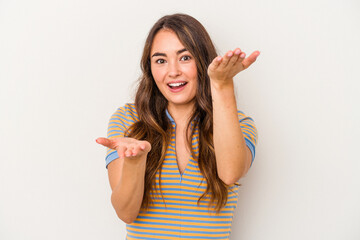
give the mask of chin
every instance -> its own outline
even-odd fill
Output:
[[[171,104],[175,106],[184,106],[188,105],[190,106],[194,104],[195,102],[194,98],[190,100],[184,100],[180,101],[182,100],[175,101],[177,100],[171,101],[171,100],[169,101],[168,99],[168,104]]]

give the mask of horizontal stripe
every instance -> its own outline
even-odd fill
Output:
[[[186,218],[180,220],[183,222],[192,222],[197,223],[216,224],[230,224],[232,223],[232,219],[226,220],[228,219],[212,219],[212,221],[208,219],[209,220],[199,219],[195,219],[189,218],[191,219],[184,219]],[[152,221],[155,220],[163,220],[167,221],[172,220],[179,220],[179,218],[174,218],[171,216],[167,216],[166,214],[166,217],[162,216],[143,216],[139,215],[136,220],[137,221],[139,221],[141,219],[151,219]]]
[[[170,219],[162,220],[157,219],[155,222],[151,219],[142,219],[142,221],[137,221],[135,220],[132,224],[131,222],[131,226],[150,226],[148,227],[157,226],[180,226],[180,225],[185,228],[190,228],[207,229],[212,228],[221,230],[226,228],[227,229],[230,225],[231,227],[231,223],[224,224],[216,222],[214,223],[202,223],[196,222],[190,223],[188,222],[184,224],[184,222],[178,220],[172,221],[168,220]]]
[[[212,219],[216,220],[221,219],[232,219],[232,214],[224,213],[223,215],[222,213],[214,215],[209,213],[207,214],[189,214],[181,212],[181,213],[174,210],[172,211],[164,211],[164,212],[157,210],[159,209],[154,209],[149,213],[139,213],[139,216],[148,216],[146,215],[154,216],[158,215],[175,216],[180,217],[180,215],[182,219],[191,218],[189,219],[194,219],[194,218],[198,220],[205,219]]]
[[[175,211],[188,212],[192,212],[194,215],[196,211],[198,214],[206,213],[216,213],[216,211],[213,211],[200,209],[196,206],[192,206],[192,208],[190,209],[187,208],[183,205],[179,205],[179,207],[153,207],[149,208],[149,211],[161,210],[165,210],[168,212]],[[232,213],[232,211],[226,211],[222,210],[221,213]]]
[[[193,200],[195,199],[181,199],[182,202],[193,202],[194,204],[198,202],[196,201],[199,199]],[[167,197],[166,196],[166,200],[170,201],[171,200],[175,201],[180,199],[177,198]],[[226,203],[230,204],[235,203],[235,204],[237,203],[237,199],[233,200],[230,200]],[[154,201],[161,200],[163,199],[159,198],[155,198],[157,197],[153,198]],[[204,201],[204,199],[203,197],[201,202],[205,201],[207,199],[209,199],[207,196],[207,198],[206,197]]]
[[[161,186],[166,186],[181,187],[179,186],[191,187],[195,188],[206,189],[206,186],[194,186],[193,184],[175,183],[161,183]],[[159,186],[159,184],[158,182],[156,186]]]
[[[145,239],[169,239],[173,240],[180,239],[176,237],[180,235],[169,234],[157,233],[141,234],[141,235],[136,233],[136,232],[129,230],[127,231],[131,232],[127,235],[133,237],[131,238],[140,239],[144,239],[145,236]],[[209,239],[207,240],[216,239],[227,239],[229,238],[224,238],[224,236],[196,236],[197,239]],[[195,238],[191,236],[186,236],[182,235],[181,238],[181,239],[186,238]],[[171,237],[169,238],[161,238],[163,237]],[[156,238],[152,238],[155,236],[156,236]]]
[[[173,206],[181,209],[183,208],[190,207],[195,208],[193,203],[183,203],[183,202],[178,200],[174,201],[170,201],[168,198],[167,201],[165,204],[167,206]],[[198,206],[196,203],[196,209],[200,209],[205,208],[203,209],[208,209],[208,204],[201,204],[200,202]],[[164,206],[164,203],[162,202],[158,202],[161,204],[153,203],[150,208],[150,209],[158,207],[160,207]],[[229,203],[222,209],[233,209],[235,206],[236,208],[236,203],[234,204],[229,204]]]
[[[186,182],[191,182],[189,183],[193,182],[196,183],[200,183],[204,181],[205,181],[205,179],[203,180],[189,179],[187,178],[182,180],[186,180]],[[160,178],[164,181],[165,179],[165,181],[170,180],[180,180],[177,178],[166,177],[162,177]],[[156,180],[160,179],[158,177],[157,176]],[[168,176],[167,174],[166,176]]]
[[[169,232],[173,232],[177,233],[178,232],[185,233],[204,234],[214,233],[217,234],[228,234],[228,232],[227,230],[223,231],[219,231],[222,229],[214,228],[210,228],[206,231],[192,230],[183,229],[184,225],[183,227],[182,225],[170,228],[153,227],[149,227],[141,226],[141,227],[134,225],[130,225],[129,224],[128,229],[136,230],[135,229],[147,230],[149,231],[145,231],[148,233],[152,231]]]
[[[133,235],[129,234],[128,233],[126,240],[135,240],[139,239],[146,240],[154,240],[152,239],[161,240],[179,240],[180,238],[173,238],[175,237],[170,238],[161,236],[156,236],[155,238],[151,237],[145,237],[147,238],[141,237],[134,237]],[[230,238],[226,237],[224,238],[222,237],[218,238],[211,238],[209,239],[223,240],[227,240]],[[186,236],[181,238],[181,239],[187,239],[194,240],[194,237],[189,236]],[[195,239],[207,239],[207,237],[198,237]]]

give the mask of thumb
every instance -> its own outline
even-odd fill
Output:
[[[115,149],[115,147],[113,143],[114,142],[106,138],[100,137],[96,139],[96,141],[97,143],[109,148]]]
[[[251,65],[251,64],[255,62],[257,58],[260,54],[260,52],[258,51],[256,51],[252,53],[248,58],[244,59],[242,63],[245,70],[246,69]]]

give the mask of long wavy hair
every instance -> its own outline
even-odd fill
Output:
[[[152,202],[150,195],[151,189],[156,189],[155,179],[157,171],[160,171],[159,179],[160,183],[159,189],[162,197],[161,188],[161,176],[162,164],[165,158],[166,151],[170,141],[171,129],[171,125],[170,121],[166,115],[167,101],[158,88],[153,78],[151,70],[150,53],[154,38],[160,29],[165,29],[173,31],[187,50],[191,53],[195,60],[197,68],[197,92],[195,98],[195,105],[193,113],[189,120],[186,133],[188,146],[194,156],[194,152],[191,146],[191,139],[197,126],[199,130],[199,147],[198,160],[199,168],[207,182],[207,188],[198,200],[198,204],[203,197],[210,195],[209,208],[211,207],[218,212],[225,206],[228,198],[228,186],[218,177],[213,140],[213,112],[210,82],[207,72],[208,67],[217,54],[214,46],[209,35],[201,23],[191,16],[183,14],[175,14],[165,16],[158,20],[151,29],[146,40],[141,61],[142,76],[140,77],[135,97],[135,106],[139,117],[139,121],[133,124],[129,129],[127,133],[128,137],[149,141],[153,149],[148,153],[146,165],[144,192],[142,204],[143,208],[148,209]],[[191,122],[195,122],[195,126],[191,127]]]

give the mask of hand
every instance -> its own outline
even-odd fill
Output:
[[[233,51],[228,51],[223,57],[219,56],[214,59],[208,68],[208,74],[210,78],[211,82],[216,82],[214,83],[222,84],[227,83],[232,80],[234,76],[243,70],[247,69],[256,59],[261,53],[258,51],[253,52],[249,57],[245,58],[246,54],[237,48]]]
[[[146,157],[147,153],[151,150],[151,144],[147,141],[143,141],[132,138],[125,137],[121,137],[110,139],[101,137],[96,139],[96,142],[106,147],[116,150],[120,158],[128,157],[129,158],[139,158],[145,155]]]

